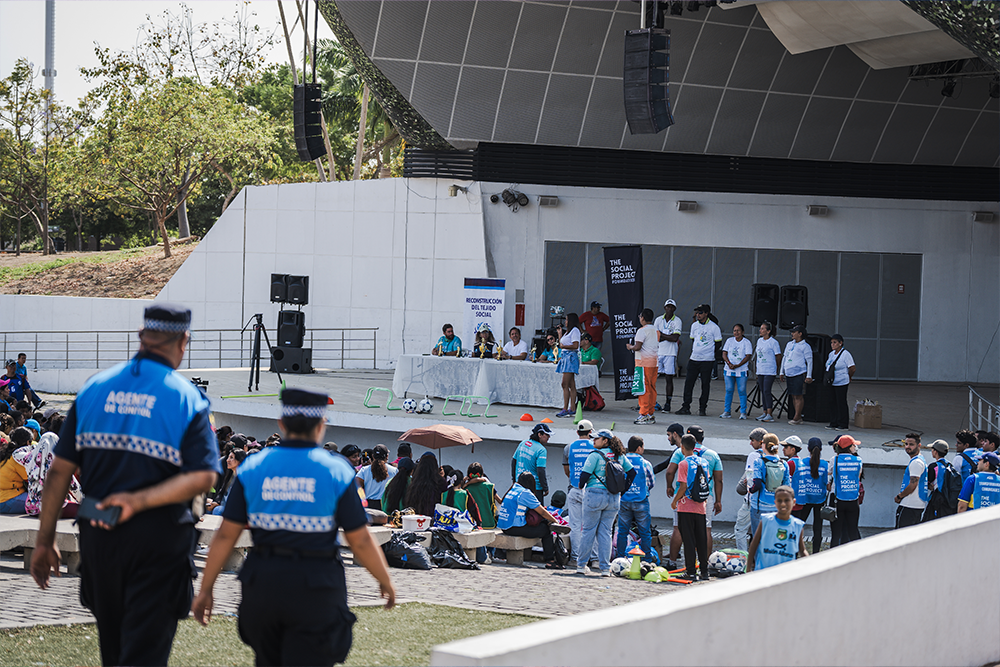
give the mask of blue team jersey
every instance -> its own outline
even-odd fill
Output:
[[[528,490],[516,482],[507,493],[498,508],[497,527],[502,530],[526,525],[526,512],[541,505],[534,493]]]
[[[771,455],[765,455],[754,461],[753,481],[760,480],[762,485],[759,491],[752,494],[751,502],[751,506],[759,511],[775,511],[776,509],[773,491],[768,491],[766,487],[766,465],[765,460],[773,463],[777,462],[783,467],[784,471],[781,485],[791,485],[791,480],[787,464],[776,457]]]
[[[537,489],[541,489],[541,484],[537,469],[546,467],[546,461],[547,455],[545,446],[539,442],[534,440],[528,439],[519,444],[514,454],[515,466],[514,481],[523,473],[528,471],[535,479]]]
[[[621,497],[622,502],[641,502],[648,498],[649,490],[648,485],[649,481],[646,472],[646,467],[650,465],[642,456],[637,453],[627,453],[626,460],[631,464],[631,468],[636,470],[636,474],[629,488]]]
[[[571,488],[579,488],[580,475],[587,458],[591,452],[596,451],[590,439],[579,439],[566,446],[566,454],[567,464],[569,468],[569,482]]]
[[[812,478],[810,458],[799,457],[796,461],[793,485],[796,503],[801,505],[810,504],[821,504],[826,500],[829,463],[823,459],[819,463],[818,478]]]
[[[924,502],[928,501],[927,472],[927,465],[921,454],[915,456],[911,457],[910,461],[904,469],[900,489],[900,494],[907,487],[910,481],[911,473],[910,468],[912,463],[918,459],[925,464],[921,473],[918,477],[917,487],[916,491],[920,500]]]
[[[27,386],[27,382],[23,376],[15,374],[13,378],[6,375],[2,376],[10,382],[7,386],[11,397],[15,400],[13,402],[24,400],[25,396],[25,387]]]
[[[843,453],[837,455],[834,460],[834,487],[835,495],[838,500],[851,501],[858,500],[860,493],[860,481],[863,465],[862,459],[855,455]]]
[[[979,472],[967,478],[958,498],[968,503],[969,509],[985,508],[1000,504],[1000,475],[993,472]]]
[[[962,477],[963,482],[971,475],[977,472],[978,459],[983,455],[981,449],[968,448],[954,456],[952,464]]]
[[[763,569],[784,563],[795,559],[799,549],[799,540],[805,523],[801,520],[792,516],[786,521],[779,520],[776,513],[766,513],[761,516],[760,527],[760,539],[755,556],[755,569]]]

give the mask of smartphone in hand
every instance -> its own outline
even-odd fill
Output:
[[[85,497],[80,505],[77,516],[78,520],[82,520],[102,522],[110,527],[114,528],[117,524],[121,513],[121,507],[117,506],[112,506],[102,510],[97,508],[97,505],[100,501],[91,497]]]

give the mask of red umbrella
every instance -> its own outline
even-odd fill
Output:
[[[466,427],[442,424],[437,424],[431,426],[414,428],[409,430],[399,437],[397,441],[403,441],[433,449],[441,449],[445,447],[470,445],[483,440]]]

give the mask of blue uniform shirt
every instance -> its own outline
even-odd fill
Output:
[[[637,453],[627,453],[626,458],[637,472],[630,487],[621,497],[622,502],[639,502],[647,500],[652,484],[652,465]]]
[[[441,336],[438,341],[437,346],[439,346],[442,354],[452,352],[457,352],[461,350],[462,346],[461,339],[456,335],[449,341],[445,336]]]
[[[766,513],[761,516],[760,529],[760,539],[755,556],[755,569],[763,569],[784,563],[795,559],[799,548],[799,540],[805,522],[793,516],[787,521],[778,520],[776,513]]]
[[[967,502],[970,509],[984,508],[1000,504],[1000,475],[993,472],[977,472],[967,478],[958,498]]]
[[[587,458],[595,449],[591,440],[585,438],[576,440],[566,446],[566,461],[569,468],[569,484],[570,488],[579,488],[580,475]]]
[[[858,499],[860,494],[860,480],[863,464],[860,457],[850,454],[838,454],[834,461],[834,485],[835,495],[838,500],[853,501]]]
[[[796,503],[803,505],[808,504],[821,504],[826,500],[829,463],[822,459],[819,463],[819,474],[817,478],[812,478],[810,458],[798,457],[793,478],[793,486]]]
[[[766,487],[766,467],[765,460],[772,462],[778,461],[784,469],[781,485],[790,485],[791,481],[787,464],[782,461],[775,456],[769,455],[765,455],[754,461],[753,481],[759,480],[763,483],[760,490],[754,493],[751,499],[751,506],[759,511],[775,511],[774,491],[769,492]]]
[[[528,472],[535,478],[537,490],[542,488],[537,469],[546,467],[547,452],[545,446],[536,440],[528,439],[519,444],[514,454],[515,465],[514,482],[523,472]]]
[[[497,527],[502,530],[526,525],[526,512],[541,505],[535,494],[519,484],[515,483],[504,497],[502,502],[498,507]]]
[[[5,375],[3,377],[10,381],[7,386],[11,397],[16,401],[25,400],[25,388],[27,384],[26,380],[22,376],[15,374],[15,377],[9,377]]]
[[[113,493],[141,489],[157,484],[179,473],[204,470],[220,473],[218,445],[209,422],[210,403],[202,392],[158,355],[139,353],[131,360],[93,376],[80,391],[67,417],[54,450],[55,455],[79,465],[81,488],[85,494],[103,498]]]

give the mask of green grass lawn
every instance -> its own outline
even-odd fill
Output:
[[[353,609],[358,619],[354,627],[354,643],[345,665],[428,665],[432,647],[441,643],[537,621],[535,617],[463,609],[410,602],[387,612],[381,607],[358,607]],[[0,630],[0,667],[47,665],[94,665],[101,664],[96,625],[73,625],[69,626],[44,626]],[[235,617],[215,616],[208,627],[201,627],[191,617],[180,622],[170,659],[170,665],[254,665],[253,651],[240,641]]]

